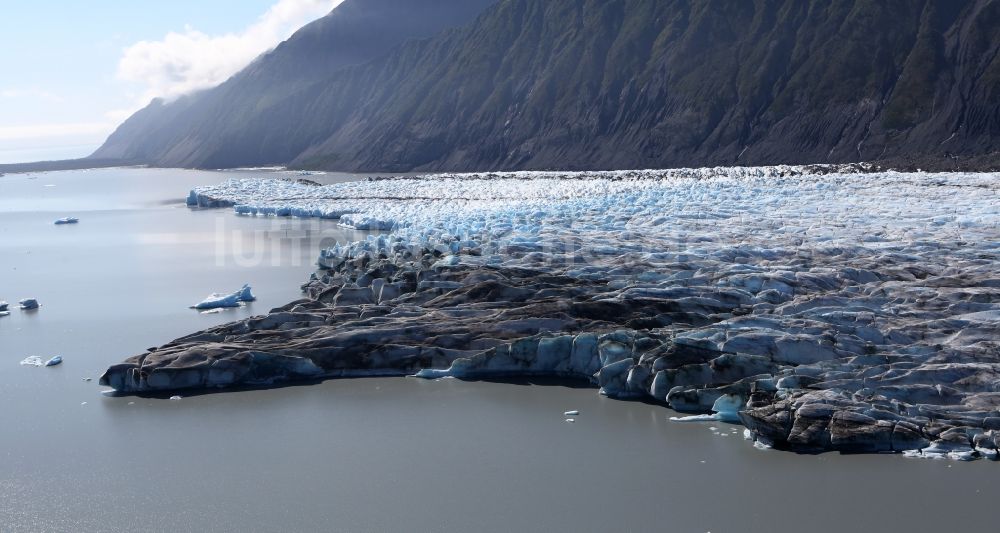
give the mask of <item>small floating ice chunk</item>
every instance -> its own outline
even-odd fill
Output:
[[[19,305],[20,309],[25,310],[29,310],[36,309],[40,306],[36,299],[32,298],[27,298],[19,301]]]
[[[57,219],[53,224],[57,225],[75,224],[79,222],[79,219],[74,217],[64,217]]]
[[[681,417],[674,416],[670,417],[670,421],[687,422],[699,422],[716,421],[720,420],[718,414],[701,414],[700,415],[680,416]]]
[[[29,356],[20,362],[21,365],[30,366],[39,366],[39,367],[44,365],[44,363],[40,357],[36,356]]]
[[[568,423],[575,423],[575,419],[573,418],[567,418],[564,420]]]
[[[255,301],[256,297],[252,293],[251,287],[247,284],[239,290],[233,293],[228,294],[214,293],[205,298],[203,301],[191,307],[191,308],[202,310],[239,307],[242,303]]]
[[[62,357],[57,355],[45,362],[45,366],[56,366],[62,363],[63,362],[63,358]]]
[[[8,302],[4,301],[0,301],[0,312],[3,312],[8,311],[9,306]]]
[[[10,312],[8,311],[0,311],[0,317],[10,316]]]
[[[181,400],[182,398],[182,396],[176,395],[175,396],[171,396],[169,399],[173,401]]]
[[[569,411],[564,412],[565,417],[566,416],[577,416],[581,413],[577,410],[571,410]]]
[[[218,314],[222,312],[222,308],[214,308],[216,309],[211,309],[202,311],[199,313],[204,315],[211,314]]]
[[[415,378],[416,377],[427,379],[439,379],[448,377],[452,377],[451,369],[436,369],[426,368],[421,370],[414,374]]]

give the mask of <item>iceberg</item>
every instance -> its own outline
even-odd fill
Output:
[[[57,225],[75,224],[79,222],[79,219],[74,217],[64,217],[56,220],[53,224]]]
[[[23,299],[19,301],[19,305],[20,309],[25,310],[31,310],[39,308],[39,304],[36,299],[32,298],[26,298],[28,299]]]
[[[243,303],[255,301],[256,297],[252,293],[250,285],[246,284],[239,290],[229,294],[213,293],[199,303],[191,307],[200,310],[210,310],[215,309],[240,307]]]
[[[55,356],[44,362],[39,356],[29,356],[20,362],[21,365],[27,366],[46,367],[60,365],[63,361],[62,356]]]
[[[0,301],[0,312],[3,312],[8,311],[9,304],[5,301]]]
[[[700,415],[679,416],[681,417],[675,416],[670,417],[670,421],[687,422],[699,422],[720,421],[721,419],[718,414],[698,414]]]

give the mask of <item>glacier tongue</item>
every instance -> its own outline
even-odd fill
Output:
[[[584,378],[612,397],[646,397],[712,420],[740,421],[758,444],[802,450],[885,451],[926,450],[923,454],[990,458],[1000,442],[1000,334],[994,324],[1000,310],[1000,200],[998,174],[853,172],[833,167],[761,167],[570,173],[536,172],[442,175],[371,180],[323,186],[284,180],[243,179],[193,190],[188,203],[205,207],[230,205],[239,215],[320,217],[388,233],[322,250],[318,263],[324,270],[304,285],[308,298],[270,313],[189,336],[110,368],[102,381],[124,391],[234,385],[321,376],[402,375],[472,378],[499,376],[548,375]],[[189,369],[178,361],[209,361]]]

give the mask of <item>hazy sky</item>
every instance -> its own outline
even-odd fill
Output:
[[[296,29],[332,10],[341,0],[59,0],[52,2],[0,0],[0,151],[0,163],[86,156],[124,119],[155,96],[169,97],[219,83],[260,54],[289,36]]]

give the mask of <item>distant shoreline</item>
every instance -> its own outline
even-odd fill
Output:
[[[76,159],[5,164],[0,164],[0,174],[15,174],[35,172],[80,170],[116,167],[145,166],[145,164],[137,161],[110,159],[94,159],[82,158]]]
[[[925,160],[893,160],[865,162],[833,162],[806,164],[794,163],[795,166],[812,167],[823,173],[828,173],[832,169],[843,169],[849,172],[878,172],[889,171],[912,172],[918,171],[935,172],[999,172],[1000,168],[993,157],[955,159],[954,158]],[[160,167],[141,160],[103,159],[80,158],[76,159],[19,163],[0,164],[0,175],[36,172],[80,170],[121,167],[170,168],[176,167]],[[457,168],[421,168],[403,172],[407,174],[531,171],[585,171],[646,170],[650,169],[588,169],[566,168],[495,168],[472,170]],[[774,166],[765,162],[757,164],[730,164],[693,161],[687,164],[680,163],[659,170],[671,168],[703,168],[719,166],[740,167]],[[285,170],[317,171],[370,174],[397,172],[384,169],[341,169],[305,167]],[[193,167],[183,167],[189,170],[234,170],[253,167],[240,166],[214,169],[205,169]]]

